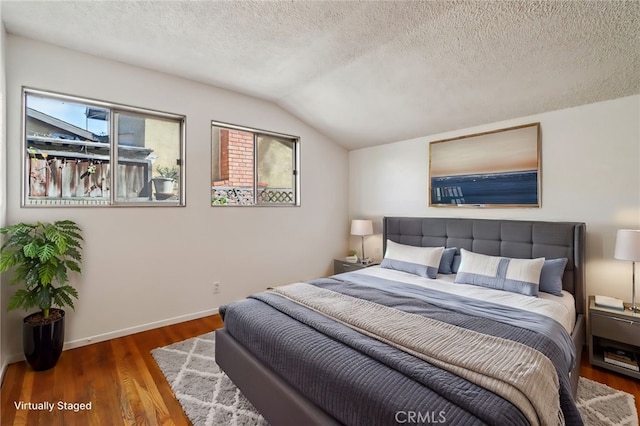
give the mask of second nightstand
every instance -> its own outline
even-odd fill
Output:
[[[347,262],[343,259],[334,259],[334,274],[344,273],[347,272],[351,272],[365,268],[371,266],[379,264],[374,262],[366,265],[359,263],[351,263]]]
[[[605,349],[618,349],[633,353],[640,358],[640,314],[625,310],[616,310],[596,305],[594,296],[589,296],[589,358],[592,365],[612,370],[635,378],[640,379],[640,372],[628,368],[615,365],[604,361],[604,355]]]

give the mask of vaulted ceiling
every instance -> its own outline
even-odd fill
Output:
[[[3,1],[1,5],[2,19],[8,32],[142,67],[160,71],[272,101],[326,135],[350,149],[391,142],[640,93],[640,1],[336,1]]]

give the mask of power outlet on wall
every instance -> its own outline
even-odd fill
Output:
[[[215,294],[219,294],[220,292],[220,286],[221,282],[219,281],[214,281],[213,284],[212,289],[212,293]]]

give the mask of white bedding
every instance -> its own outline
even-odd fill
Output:
[[[563,297],[557,296],[542,292],[536,297],[471,285],[454,283],[455,275],[446,275],[438,274],[437,279],[430,279],[400,271],[382,268],[378,266],[373,266],[353,272],[359,274],[373,276],[390,280],[403,282],[432,289],[503,305],[510,306],[544,315],[558,321],[570,335],[574,327],[576,317],[575,300],[572,294],[563,290]]]

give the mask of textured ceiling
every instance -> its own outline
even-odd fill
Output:
[[[2,1],[2,18],[8,32],[108,58],[164,72],[270,100],[349,149],[407,139],[542,112],[640,93],[640,2],[591,1],[549,2],[513,1],[398,1],[394,2],[318,1],[257,2],[167,1],[6,1]]]

